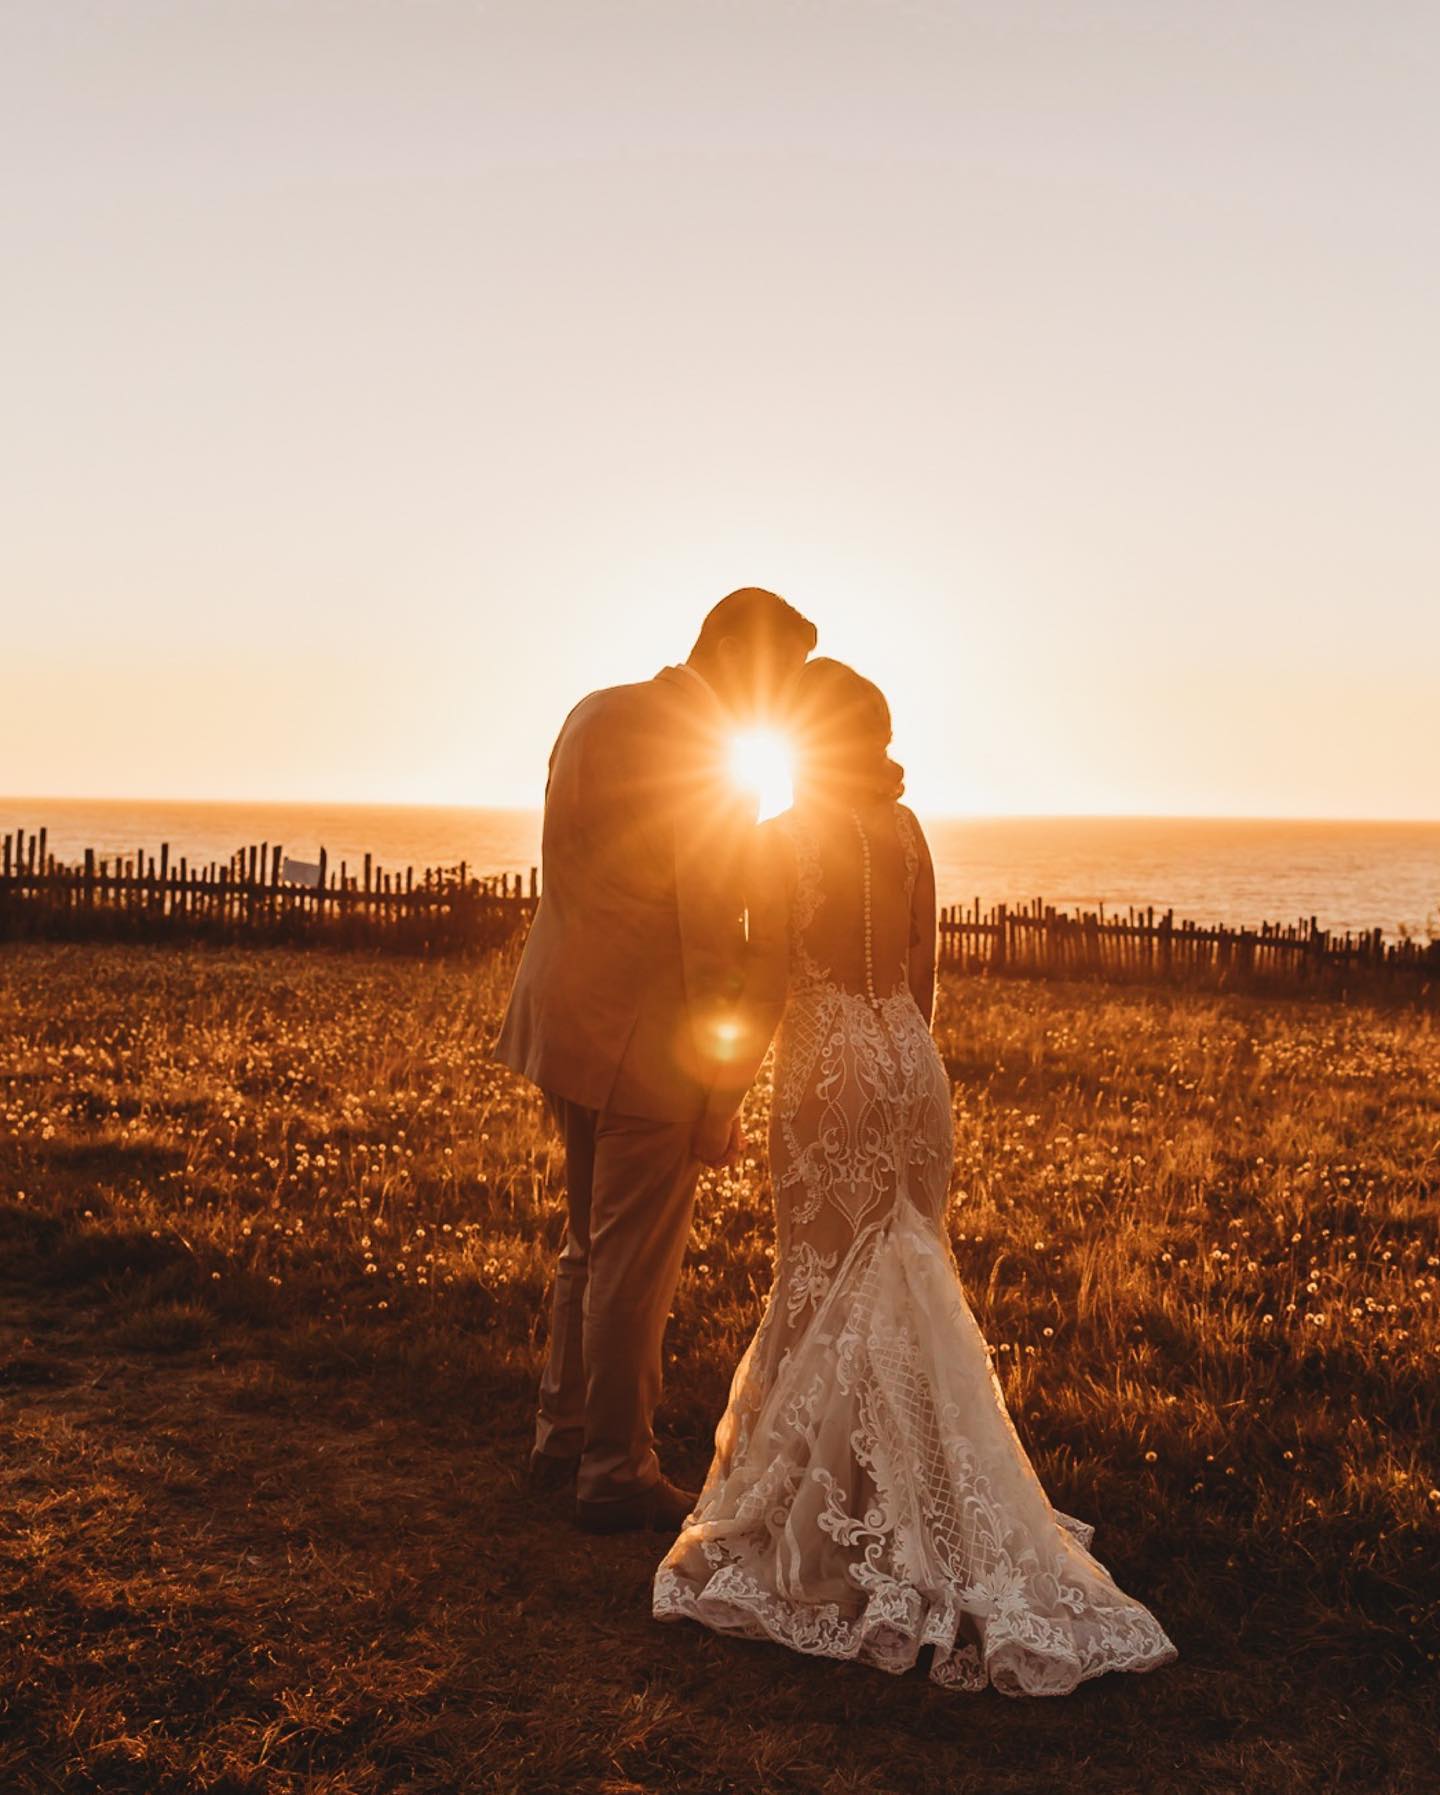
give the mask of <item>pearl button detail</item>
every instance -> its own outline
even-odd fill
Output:
[[[863,917],[865,974],[867,995],[870,1003],[877,1010],[881,1007],[874,988],[873,965],[872,870],[870,845],[867,834],[856,810],[852,808],[850,814],[860,839],[862,861]]]

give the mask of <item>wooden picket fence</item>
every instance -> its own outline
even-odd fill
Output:
[[[394,873],[377,868],[369,852],[353,874],[345,860],[333,869],[323,848],[318,864],[288,861],[281,844],[250,844],[223,863],[191,864],[186,857],[172,858],[168,842],[160,844],[158,856],[141,852],[108,860],[87,849],[82,863],[64,864],[47,850],[47,830],[29,835],[19,829],[0,843],[0,939],[21,937],[236,941],[366,947],[421,954],[488,949],[508,938],[534,911],[539,875],[472,875],[467,863]]]
[[[87,849],[82,864],[63,864],[47,851],[47,831],[18,830],[0,839],[0,937],[232,940],[365,947],[420,954],[492,949],[528,923],[538,898],[538,875],[472,875],[467,863],[394,873],[377,869],[370,853],[353,874],[345,860],[332,869],[323,848],[317,864],[288,861],[280,844],[251,844],[225,862],[194,866],[161,843],[158,856],[139,853],[109,861]],[[947,906],[939,913],[939,959],[945,968],[996,975],[1067,977],[1244,989],[1285,989],[1339,995],[1367,993],[1440,1003],[1440,940],[1384,939],[1381,930],[1335,935],[1309,922],[1248,928],[1208,927],[1149,910],[1063,912],[1037,898],[1027,905],[982,907],[978,898],[970,905]]]
[[[978,897],[972,904],[944,907],[939,918],[940,958],[943,966],[966,971],[1250,989],[1312,990],[1318,994],[1387,994],[1440,1002],[1440,940],[1385,939],[1380,929],[1340,935],[1321,929],[1315,917],[1291,925],[1264,923],[1252,928],[1208,927],[1149,908],[1118,913],[1061,911],[1038,898],[1021,907],[1001,904],[983,910]]]

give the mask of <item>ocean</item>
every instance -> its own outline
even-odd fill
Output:
[[[1038,897],[1063,908],[1173,908],[1178,918],[1240,926],[1311,918],[1330,931],[1382,929],[1386,935],[1440,933],[1440,822],[1028,816],[923,819],[934,857],[941,903],[1023,902]],[[48,828],[48,848],[63,860],[81,859],[87,846],[104,858],[170,843],[171,858],[225,861],[241,845],[278,842],[291,858],[314,861],[323,844],[333,868],[345,859],[354,870],[368,851],[388,870],[467,862],[476,872],[526,871],[540,859],[538,811],[381,805],[0,798],[0,833]]]

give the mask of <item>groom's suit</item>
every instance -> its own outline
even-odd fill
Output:
[[[542,1088],[566,1142],[569,1223],[556,1274],[549,1358],[541,1387],[536,1450],[557,1458],[581,1455],[577,1494],[590,1503],[631,1497],[660,1476],[651,1427],[661,1382],[661,1343],[688,1234],[699,1167],[691,1143],[707,1101],[723,1113],[738,1104],[735,1006],[743,974],[742,859],[755,810],[738,799],[724,774],[728,717],[708,684],[689,667],[667,667],[652,680],[592,693],[568,715],[552,752],[545,798],[542,891],[499,1036],[498,1057]]]

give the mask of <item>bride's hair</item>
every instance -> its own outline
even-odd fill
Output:
[[[796,790],[836,804],[898,798],[904,790],[903,769],[887,754],[892,735],[891,711],[880,688],[843,662],[819,656],[804,663],[793,691]]]

